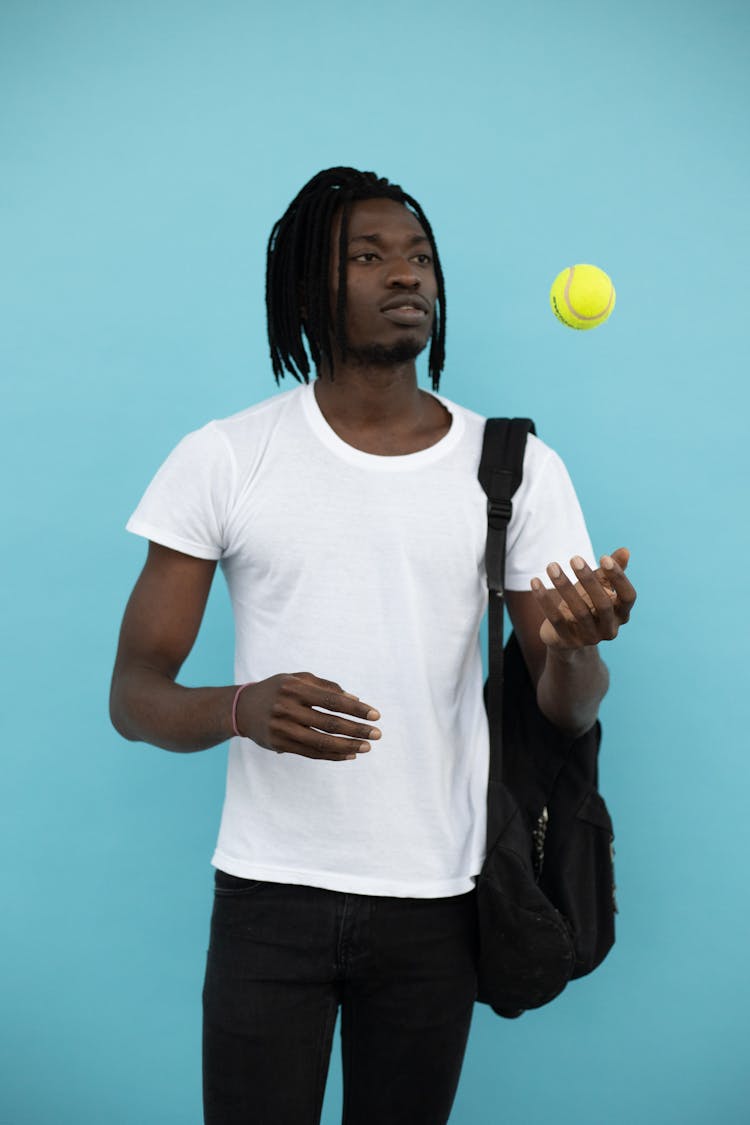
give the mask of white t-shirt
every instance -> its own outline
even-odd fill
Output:
[[[278,673],[305,671],[336,682],[380,711],[382,738],[355,761],[331,762],[272,752],[237,737],[230,744],[225,804],[213,864],[232,875],[365,894],[419,897],[455,896],[471,890],[484,858],[489,742],[478,631],[488,601],[485,570],[486,498],[477,477],[485,418],[436,394],[453,417],[449,432],[432,447],[399,457],[368,454],[345,443],[325,421],[310,383],[279,394],[227,419],[212,422],[182,440],[159,470],[127,525],[130,531],[194,557],[221,560],[236,620],[235,682],[257,681]],[[565,565],[574,554],[594,559],[580,507],[564,465],[554,451],[531,434],[508,533],[506,587],[523,591],[552,559]]]

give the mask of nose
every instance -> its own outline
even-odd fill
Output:
[[[413,264],[406,258],[399,257],[392,262],[388,270],[387,281],[388,286],[395,289],[405,288],[406,289],[417,289],[420,284],[420,277]]]

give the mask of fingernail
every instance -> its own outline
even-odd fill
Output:
[[[572,560],[572,565],[574,569],[579,571],[584,569],[585,563],[582,557],[576,555]]]
[[[376,740],[381,737],[381,731],[376,728],[372,728],[369,733],[369,737]]]
[[[350,755],[346,756],[345,760],[350,761],[352,761],[357,760],[357,756],[355,753],[354,755]]]
[[[611,557],[605,555],[602,559],[602,567],[607,570],[611,570],[614,569],[614,563]]]
[[[360,753],[364,753],[368,752],[371,748],[367,742],[363,742],[359,744],[358,751]]]
[[[366,718],[371,721],[380,719],[380,712],[374,709],[372,709],[367,712]]]
[[[532,589],[537,591],[542,589],[542,582],[537,578],[532,578],[531,583]]]
[[[552,563],[548,568],[548,572],[552,578],[559,578],[561,575],[561,570],[558,564]]]

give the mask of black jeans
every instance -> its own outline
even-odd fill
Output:
[[[451,898],[415,899],[350,894],[309,887],[239,879],[217,871],[204,994],[204,1109],[206,1125],[315,1125],[319,1123],[337,1011],[340,1004],[344,1096],[343,1125],[443,1125],[448,1120],[462,1065],[476,993],[476,925],[474,892]]]

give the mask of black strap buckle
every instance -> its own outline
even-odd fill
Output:
[[[489,498],[487,505],[488,521],[491,527],[496,528],[501,528],[509,522],[512,514],[512,503],[510,499],[494,499]]]

